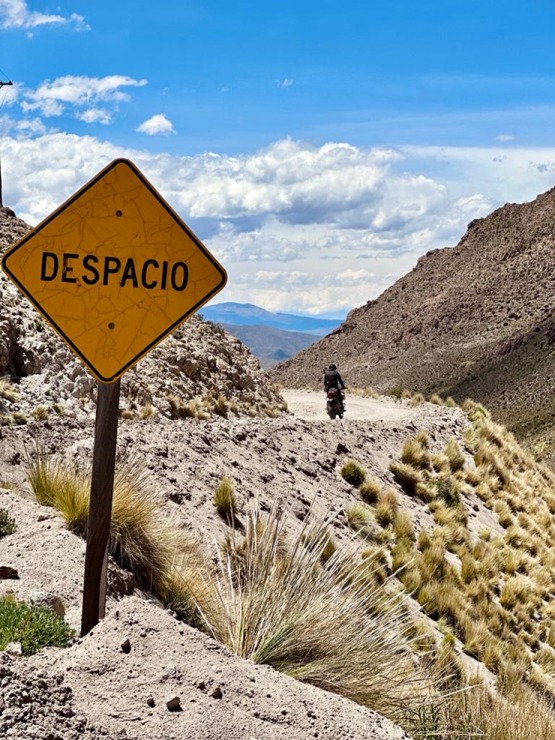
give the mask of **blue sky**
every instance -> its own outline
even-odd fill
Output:
[[[204,1],[143,3],[69,0],[51,5],[44,1],[0,0],[0,74],[16,83],[0,90],[0,154],[4,175],[4,203],[35,225],[114,157],[126,156],[133,160],[228,269],[230,284],[217,300],[251,301],[271,310],[338,314],[377,296],[430,248],[455,245],[471,219],[483,216],[505,202],[528,201],[555,184],[555,56],[553,52],[555,5],[552,1],[442,0],[338,3],[284,0],[280,3]]]

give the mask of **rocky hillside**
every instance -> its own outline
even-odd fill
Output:
[[[285,406],[277,390],[269,383],[258,362],[239,340],[229,335],[219,327],[193,316],[122,378],[123,415],[137,416],[160,413],[170,417],[181,416],[205,417],[213,414],[279,415]],[[94,412],[95,381],[84,367],[30,304],[4,275],[0,273],[0,373],[15,382],[16,398],[0,400],[0,412],[4,424],[14,420],[19,424],[31,414],[53,412],[85,416]],[[6,208],[0,208],[0,251],[25,234],[31,228]]]
[[[241,740],[258,737],[279,740],[400,740],[407,737],[399,723],[415,737],[482,736],[490,740],[551,739],[555,730],[555,715],[542,698],[555,690],[553,615],[555,568],[552,554],[555,544],[553,476],[535,465],[478,406],[464,411],[425,403],[368,399],[379,412],[396,405],[394,420],[317,422],[289,416],[277,419],[170,419],[159,413],[144,419],[121,419],[118,440],[118,465],[132,464],[153,496],[152,517],[172,522],[177,532],[199,543],[210,571],[236,540],[235,556],[244,558],[243,539],[251,511],[259,512],[265,523],[277,501],[288,520],[277,553],[283,564],[293,538],[298,552],[321,541],[309,573],[326,573],[337,552],[345,590],[360,571],[365,589],[379,598],[356,625],[344,679],[363,678],[363,686],[385,674],[382,688],[391,719],[335,693],[342,673],[311,681],[293,663],[305,653],[296,646],[297,633],[278,630],[275,643],[287,642],[279,673],[259,659],[246,660],[223,646],[233,634],[191,628],[140,583],[139,575],[123,569],[110,557],[106,619],[86,637],[26,658],[19,643],[0,653],[0,732],[12,737],[159,740]],[[41,506],[32,498],[28,463],[37,449],[71,467],[91,463],[94,420],[57,415],[3,428],[0,437],[0,513],[15,526],[0,538],[0,592],[29,604],[50,604],[74,629],[79,630],[85,545],[52,507]],[[411,673],[398,675],[385,663],[362,662],[357,647],[368,622],[378,630],[377,648],[389,643],[401,668],[408,663]],[[233,482],[236,502],[232,519],[218,514],[214,494],[224,477]],[[425,702],[430,691],[448,691],[481,680],[484,686],[462,694],[463,706]],[[321,613],[309,609],[309,645],[316,643]],[[388,601],[405,591],[395,619],[388,617]],[[312,521],[324,526],[324,541],[301,528]],[[206,570],[202,583],[216,589],[224,588],[227,576],[213,583]],[[245,620],[257,592],[249,592],[245,581]],[[295,617],[300,594],[295,589],[287,614]],[[261,615],[268,615],[270,594],[266,594]],[[504,694],[496,697],[488,692],[496,684]],[[378,691],[367,702],[385,701]],[[334,600],[343,595],[335,584]],[[310,605],[320,603],[312,591]],[[344,624],[348,612],[337,615]]]
[[[555,188],[526,204],[507,204],[487,217],[473,221],[458,246],[434,251],[420,258],[416,267],[376,299],[351,312],[344,323],[332,334],[272,370],[272,376],[287,388],[319,385],[321,368],[333,360],[338,364],[349,386],[371,386],[382,392],[401,387],[429,394],[453,395],[458,401],[467,396],[486,403],[498,418],[516,430],[521,437],[551,435],[555,426],[555,320],[553,316],[555,285]]]

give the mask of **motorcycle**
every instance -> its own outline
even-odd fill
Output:
[[[327,394],[327,399],[326,408],[328,415],[331,419],[339,418],[343,418],[344,408],[341,392],[336,388],[333,387],[328,389]]]

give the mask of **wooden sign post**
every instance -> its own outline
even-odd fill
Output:
[[[112,384],[97,382],[97,404],[92,472],[90,495],[85,564],[81,632],[81,636],[86,635],[105,615],[107,564],[114,482],[120,388],[120,380]]]
[[[98,393],[83,598],[82,635],[87,634],[105,614],[106,574],[115,468],[120,377],[226,285],[226,271],[135,166],[127,160],[117,158],[28,234],[6,251],[2,259],[2,269],[70,347],[98,381]]]

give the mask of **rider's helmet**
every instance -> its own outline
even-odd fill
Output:
[[[329,370],[332,371],[336,370],[337,369],[335,363],[334,365],[333,363],[329,365]]]

